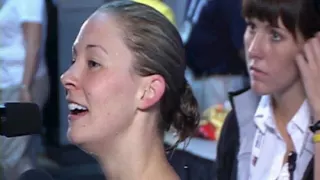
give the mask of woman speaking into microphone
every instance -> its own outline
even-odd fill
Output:
[[[70,111],[68,137],[70,141],[95,157],[101,165],[107,179],[154,180],[178,180],[179,178],[167,160],[163,143],[163,133],[171,127],[176,129],[180,142],[193,134],[199,122],[199,117],[196,101],[187,82],[184,77],[185,66],[184,51],[180,36],[173,24],[165,17],[154,9],[148,6],[130,1],[114,1],[101,7],[84,22],[74,42],[72,49],[72,64],[66,72],[61,76],[61,80],[67,92],[66,97]]]

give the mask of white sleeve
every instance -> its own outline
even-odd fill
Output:
[[[21,23],[25,22],[29,22],[42,23],[43,21],[45,9],[45,0],[18,0],[17,3],[17,7],[19,14]]]

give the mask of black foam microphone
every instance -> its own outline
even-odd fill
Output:
[[[39,107],[36,104],[32,103],[24,103],[18,102],[16,103],[5,103],[4,105],[0,105],[0,116],[1,120],[0,125],[0,135],[8,137],[13,137],[27,135],[35,134],[39,134],[41,131],[42,124],[41,123],[41,115]]]
[[[19,178],[19,180],[53,180],[53,178],[47,173],[41,170],[37,169],[33,169],[29,170],[23,173]]]

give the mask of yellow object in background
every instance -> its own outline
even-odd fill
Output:
[[[154,8],[155,9],[165,16],[172,24],[176,26],[175,17],[173,10],[166,4],[160,0],[134,0],[132,1],[147,5]]]
[[[204,111],[202,119],[206,119],[205,120],[213,125],[215,129],[215,133],[216,141],[219,139],[221,130],[225,119],[228,114],[231,111],[223,106],[225,105],[219,104],[211,107]]]
[[[316,143],[320,143],[320,134],[315,134],[313,137],[313,142]]]

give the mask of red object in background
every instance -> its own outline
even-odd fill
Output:
[[[198,128],[197,135],[197,136],[207,139],[212,140],[216,140],[216,129],[211,123],[207,123],[202,125]]]

